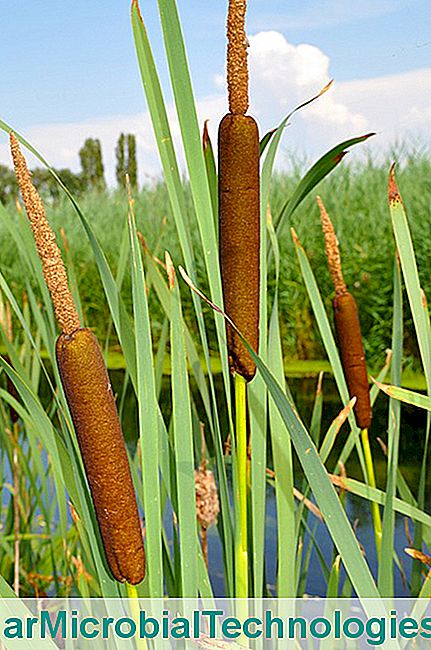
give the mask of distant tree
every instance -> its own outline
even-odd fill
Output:
[[[0,202],[5,203],[10,200],[16,198],[18,195],[18,188],[15,175],[13,171],[9,167],[4,165],[0,165]]]
[[[132,134],[124,135],[126,134],[121,133],[118,140],[116,148],[116,175],[117,185],[119,189],[124,188],[126,183],[126,173],[128,174],[131,187],[136,190],[138,185],[137,178],[137,167],[136,144],[136,136]]]
[[[125,175],[126,171],[125,156],[125,134],[121,133],[118,140],[115,152],[116,154],[116,175],[117,185],[119,189],[125,187]]]
[[[104,169],[102,159],[101,142],[97,139],[89,138],[85,140],[84,144],[79,151],[79,155],[82,169],[82,175],[86,190],[94,190],[101,191],[106,188],[106,184],[104,176]]]
[[[42,168],[36,168],[31,171],[33,184],[44,199],[49,200],[54,202],[59,200],[62,192],[61,188],[56,180],[49,170]],[[10,168],[4,165],[0,165],[0,202],[5,203],[18,197],[19,193],[18,187],[14,171]],[[78,196],[86,189],[81,175],[77,174],[66,168],[54,170],[73,195]]]
[[[129,176],[130,183],[132,188],[136,190],[138,185],[137,178],[137,168],[136,145],[136,136],[130,133],[127,137],[127,172]]]

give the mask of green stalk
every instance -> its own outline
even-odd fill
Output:
[[[235,531],[236,567],[236,598],[248,598],[248,542],[247,519],[247,435],[246,412],[246,380],[236,372],[235,379],[236,447],[237,488],[238,494],[239,528]]]
[[[371,487],[376,488],[376,482],[373,462],[370,444],[369,441],[368,428],[361,429],[362,446],[363,446],[366,470],[367,482]],[[376,547],[378,559],[380,558],[381,543],[382,537],[382,525],[379,506],[374,500],[371,505],[372,514],[375,537]]]
[[[132,617],[138,626],[139,625],[140,615],[140,611],[139,598],[136,586],[130,584],[126,582],[126,589],[127,597],[130,602],[130,608]],[[147,646],[146,639],[138,637],[136,643],[137,650],[147,650]]]

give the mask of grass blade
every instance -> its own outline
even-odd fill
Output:
[[[275,489],[277,516],[277,598],[294,598],[296,594],[296,545],[293,470],[293,462],[291,442],[288,430],[285,426],[274,402],[270,397],[269,404],[269,413],[272,450],[275,474]],[[268,343],[268,365],[280,385],[284,386],[285,380],[281,339],[279,324],[278,295],[278,287],[280,263],[278,245],[271,219],[268,212],[267,224],[274,253],[276,265],[275,295],[270,319]]]
[[[394,592],[392,552],[394,547],[395,515],[393,501],[396,493],[399,441],[400,431],[400,402],[391,398],[389,406],[388,439],[389,446],[388,453],[388,463],[385,506],[383,516],[383,527],[381,545],[381,560],[379,564],[379,570],[378,583],[380,591],[388,597],[392,597]],[[401,275],[398,259],[394,260],[394,278],[393,303],[394,307],[393,318],[391,376],[391,381],[398,386],[401,382],[402,366],[403,320]]]
[[[158,411],[152,351],[151,331],[146,294],[146,286],[141,254],[133,214],[129,213],[132,285],[135,323],[136,357],[136,390],[138,402],[139,434],[142,453],[142,471],[143,493],[146,528],[146,546],[148,562],[147,579],[150,597],[163,597],[163,570],[161,534],[162,524],[160,505],[159,464],[159,432]]]
[[[169,260],[167,267],[170,286],[171,302],[171,321],[172,397],[172,417],[174,441],[179,532],[181,587],[181,595],[185,598],[194,598],[197,594],[196,557],[198,553],[198,544],[195,501],[194,459],[192,421],[190,407],[190,395],[187,371],[183,321],[178,284],[175,279],[175,273],[171,262]]]

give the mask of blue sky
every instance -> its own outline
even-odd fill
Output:
[[[93,129],[98,120],[112,121],[112,129],[118,115],[122,125],[130,115],[132,130],[139,115],[145,112],[145,104],[136,63],[129,21],[129,2],[121,0],[79,0],[63,3],[51,0],[2,1],[0,56],[2,64],[0,117],[26,132],[37,135],[38,146],[44,148],[37,130],[38,125],[64,125],[88,123]],[[410,92],[415,87],[419,102],[415,115],[426,117],[431,105],[421,94],[420,77],[402,76],[420,70],[429,72],[431,67],[431,0],[249,0],[248,31],[251,36],[269,31],[279,33],[291,46],[312,45],[328,60],[326,71],[320,59],[321,83],[317,71],[309,85],[292,86],[292,79],[286,79],[286,96],[301,99],[301,93],[313,92],[327,81],[324,74],[335,78],[339,88],[335,101],[357,117],[361,114],[360,97],[363,88],[366,107],[362,121],[351,119],[351,126],[372,122],[372,85],[358,86],[358,82],[392,78],[395,87],[397,78],[404,79]],[[224,68],[225,37],[224,32],[226,3],[219,0],[179,0],[179,5],[196,94],[210,114],[209,98],[217,94],[220,109],[223,89],[220,78]],[[169,96],[157,11],[156,0],[141,1],[141,8]],[[264,88],[264,71],[261,66],[262,84],[256,86],[256,112],[266,121],[282,119],[284,100],[274,96],[274,110],[267,111],[268,90]],[[262,38],[257,44],[256,62],[267,45]],[[65,142],[58,141],[58,150],[72,146],[65,133]],[[388,102],[388,95],[375,98],[376,111],[378,102]],[[377,120],[385,123],[382,107]],[[291,54],[279,41],[285,57]],[[406,87],[399,86],[400,97],[406,93]],[[346,105],[346,88],[352,93]],[[392,102],[395,93],[393,87],[389,94]],[[424,92],[428,92],[428,79],[427,75]],[[4,152],[0,152],[0,161],[5,159]],[[304,140],[297,136],[297,146]],[[58,138],[61,130],[52,131]],[[50,154],[52,143],[47,143]],[[55,162],[61,163],[61,154]]]

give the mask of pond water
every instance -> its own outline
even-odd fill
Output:
[[[426,417],[423,410],[403,405],[399,457],[399,466],[412,492],[416,496],[423,453]],[[306,592],[313,595],[325,596],[326,582],[321,564],[322,556],[329,570],[334,559],[334,549],[324,524],[310,514],[308,520],[322,555],[320,559],[314,549],[311,554],[310,564],[306,577]],[[377,565],[369,501],[347,493],[347,513],[350,521],[356,525],[357,535],[375,576]],[[370,439],[375,466],[378,487],[385,490],[386,476],[386,459],[376,437],[387,442],[388,398],[381,393],[377,399],[373,413],[373,421],[370,431]],[[408,544],[406,525],[413,537],[413,523],[400,516],[396,517],[395,548],[405,575],[395,568],[396,596],[401,597],[409,595],[408,581],[411,570],[411,560],[403,551]],[[266,532],[266,572],[267,582],[272,592],[275,588],[276,564],[276,510],[273,489],[267,486]],[[289,379],[289,385],[300,414],[306,425],[310,422],[316,387],[316,379]],[[222,551],[216,529],[209,529],[209,551],[210,573],[215,594],[221,597],[224,593]],[[336,389],[331,377],[325,377],[323,384],[324,403],[322,421],[322,437],[341,408]],[[129,396],[125,410],[125,431],[136,431],[136,410],[133,403],[133,396]],[[338,436],[336,444],[328,462],[328,467],[333,467],[349,432],[348,426],[344,425]],[[363,480],[356,452],[353,452],[346,466],[347,477]],[[162,411],[168,416],[170,409],[169,380],[163,382],[161,394]],[[301,487],[302,477],[297,459],[297,488]],[[304,542],[303,557],[310,540],[306,535]],[[115,389],[116,377],[112,376]],[[429,501],[425,506],[429,512]]]
[[[399,466],[412,492],[416,497],[423,454],[426,418],[425,411],[402,404],[402,421],[399,456]],[[322,567],[322,559],[329,570],[334,560],[334,549],[324,524],[309,513],[308,524],[313,532],[321,554],[320,558],[313,547],[305,582],[305,591],[311,595],[324,596],[326,592],[326,581]],[[346,492],[346,504],[349,520],[355,524],[358,539],[364,550],[372,571],[376,575],[376,555],[369,502]],[[376,437],[387,440],[388,399],[380,393],[374,408],[370,437],[378,487],[385,490],[386,476],[386,460]],[[406,522],[403,516],[396,516],[395,549],[404,573],[395,568],[396,596],[405,597],[410,596],[408,584],[411,571],[411,559],[404,553],[404,548],[409,545],[406,527],[413,538],[413,525],[411,521]],[[276,575],[276,509],[273,488],[268,485],[266,504],[266,527],[265,534],[266,578],[270,591],[274,594]],[[299,412],[305,424],[309,425],[314,400],[316,384],[315,379],[290,379],[289,385]],[[224,585],[222,551],[216,528],[211,528],[208,535],[210,574],[215,595],[221,596],[225,595]],[[323,384],[324,398],[321,439],[341,407],[334,384],[330,377],[325,377]],[[130,386],[123,403],[123,426],[126,439],[132,448],[136,443],[137,422],[136,403]],[[328,467],[333,467],[348,435],[348,426],[344,425],[338,436],[336,444],[328,462]],[[356,452],[353,452],[346,466],[347,477],[363,480]],[[170,410],[170,397],[169,378],[164,378],[160,399],[163,414],[168,418]],[[114,390],[120,397],[124,379],[123,371],[113,371],[111,375]],[[303,479],[298,459],[295,459],[295,484],[300,490]],[[428,475],[426,512],[430,510],[431,492],[430,477]],[[310,535],[305,535],[303,557],[310,542]],[[2,505],[6,506],[5,497],[10,498],[10,494],[3,491]],[[6,480],[10,480],[10,468],[5,468]],[[226,419],[222,409],[220,413],[221,420]],[[272,466],[270,457],[267,465]]]

